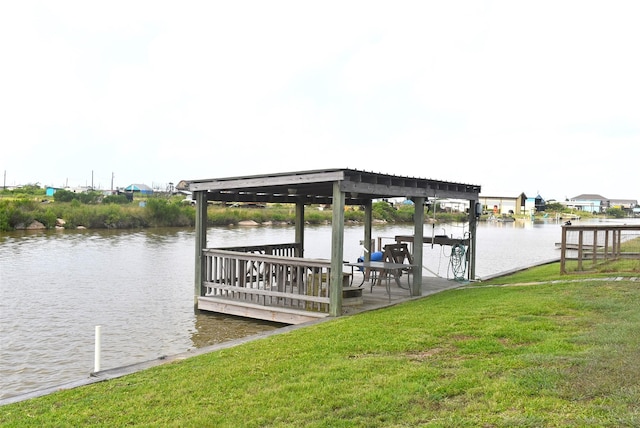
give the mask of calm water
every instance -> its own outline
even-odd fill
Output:
[[[25,232],[0,235],[0,399],[84,378],[93,370],[95,326],[100,325],[102,332],[102,370],[124,366],[278,328],[277,324],[193,312],[194,231],[190,230],[157,229],[140,231],[69,231]],[[561,239],[561,226],[556,223],[536,224],[517,222],[513,223],[481,223],[478,228],[477,276],[482,277],[557,257],[555,245]],[[209,246],[221,246],[294,242],[293,227],[259,227],[255,228],[211,228],[208,233]],[[330,258],[331,226],[306,228],[306,257]],[[425,275],[449,276],[447,247],[425,245]],[[354,261],[364,253],[359,243],[364,232],[361,225],[345,229],[345,260]],[[386,244],[396,235],[413,233],[410,226],[379,226],[374,228],[373,238],[383,237]],[[425,225],[425,236],[433,233],[461,237],[469,230],[460,225],[436,226]]]

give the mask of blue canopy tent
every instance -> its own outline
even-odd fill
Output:
[[[123,189],[127,192],[139,192],[140,194],[147,195],[152,195],[153,193],[153,189],[152,189],[148,186],[144,184],[132,184]]]

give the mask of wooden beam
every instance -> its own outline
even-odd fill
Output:
[[[468,275],[468,280],[475,280],[476,274],[476,265],[477,243],[477,221],[479,216],[482,212],[477,212],[476,208],[476,204],[477,200],[470,199],[469,202],[469,233],[470,237],[468,251],[469,251],[468,258],[469,262]]]
[[[414,265],[413,272],[413,280],[411,286],[411,296],[418,296],[422,295],[422,280],[423,258],[423,243],[422,245],[424,234],[424,214],[425,198],[419,197],[414,199],[414,240],[419,243],[413,245],[413,254],[412,256]]]
[[[207,205],[206,192],[199,191],[194,193],[196,204],[195,233],[195,262],[194,295],[194,305],[197,309],[198,303],[198,297],[203,296],[205,292],[203,285],[205,269],[204,263],[205,259],[203,252],[207,245],[206,233],[207,227]]]
[[[365,251],[364,258],[365,261],[369,262],[370,260],[372,249],[371,245],[372,237],[372,222],[373,218],[372,205],[372,201],[368,200],[364,206],[365,210],[364,227],[364,247]]]
[[[305,205],[301,200],[296,203],[295,224],[295,242],[300,245],[299,254],[296,254],[296,257],[304,257],[304,219]]]
[[[342,315],[342,286],[343,272],[344,221],[345,195],[340,188],[340,181],[335,181],[333,188],[332,240],[331,253],[331,271],[329,316],[338,316]]]

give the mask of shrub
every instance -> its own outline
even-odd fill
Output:
[[[8,227],[7,231],[22,226],[27,226],[35,220],[34,214],[39,204],[33,200],[25,199],[19,199],[12,201],[6,202],[6,206],[3,207],[4,215],[4,222]]]
[[[392,205],[387,202],[383,201],[380,201],[373,203],[372,208],[373,214],[373,218],[383,220],[390,222],[394,222],[396,219],[396,210]]]
[[[322,224],[331,221],[331,215],[330,211],[327,217],[326,211],[305,211],[305,221],[311,224]]]
[[[109,195],[105,197],[104,197],[102,201],[103,204],[120,204],[122,205],[127,204],[131,202],[125,195]]]
[[[395,221],[400,222],[408,223],[409,222],[413,222],[414,215],[415,209],[414,205],[400,205],[398,209],[395,212]]]
[[[90,220],[91,215],[88,211],[87,207],[84,207],[76,200],[73,201],[77,203],[70,204],[68,209],[64,215],[65,222],[65,228],[76,228],[79,226],[90,227]]]
[[[625,211],[619,208],[611,208],[607,209],[606,214],[608,217],[617,218],[624,218],[625,216]]]
[[[94,204],[99,202],[101,197],[100,193],[95,191],[87,192],[76,193],[62,189],[55,191],[54,198],[54,202],[68,202],[77,201],[84,204]]]
[[[8,201],[0,200],[0,231],[7,231],[12,230],[13,226],[10,221],[10,205]]]
[[[75,193],[62,189],[55,191],[54,197],[54,201],[59,202],[70,202],[75,199]]]
[[[188,226],[193,224],[194,208],[180,204],[181,203],[171,202],[165,199],[156,198],[152,198],[147,201],[145,210],[148,223],[157,226]]]
[[[350,210],[345,211],[345,220],[348,221],[363,222],[364,220],[364,211],[358,210],[354,210],[348,209]]]
[[[48,208],[44,210],[39,210],[35,215],[35,219],[43,224],[47,229],[51,229],[55,227],[56,223],[57,217],[55,213],[52,208]]]

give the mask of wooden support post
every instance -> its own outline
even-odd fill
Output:
[[[364,232],[364,261],[368,263],[371,259],[371,252],[375,250],[372,247],[372,225],[373,219],[372,204],[372,200],[367,200],[365,205]],[[363,271],[364,279],[369,280],[370,276],[370,272],[367,268]]]
[[[413,252],[412,256],[414,265],[413,270],[413,278],[411,286],[411,296],[422,296],[422,278],[423,256],[424,217],[425,197],[416,197],[414,200],[414,239]]]
[[[372,238],[372,221],[373,217],[372,210],[372,201],[368,200],[365,205],[364,232],[364,250],[365,248],[364,256],[365,263],[370,261],[371,253],[373,250],[371,246]]]
[[[344,238],[344,223],[345,195],[340,188],[340,182],[337,181],[333,183],[332,213],[332,236],[331,259],[330,299],[329,316],[338,316],[342,315],[342,293]]]
[[[206,293],[202,285],[205,271],[205,259],[203,252],[207,245],[207,191],[194,191],[196,204],[195,232],[195,262],[194,295],[194,308],[197,309],[198,301],[198,297],[202,296]]]
[[[583,262],[582,264],[583,258],[583,230],[579,230],[578,245],[578,271],[582,271],[583,269]]]
[[[295,242],[299,245],[299,249],[297,254],[294,255],[297,257],[304,257],[304,213],[305,207],[303,202],[297,200],[296,204],[295,223]]]
[[[562,227],[561,248],[560,269],[560,273],[563,274],[567,274],[566,270],[566,266],[567,236],[567,227],[563,225]]]
[[[477,225],[477,221],[479,214],[476,210],[476,200],[470,200],[469,203],[470,204],[469,209],[469,241],[468,256],[469,265],[467,274],[469,280],[475,280],[476,276],[476,259],[477,247],[476,249],[477,241],[476,237]]]

